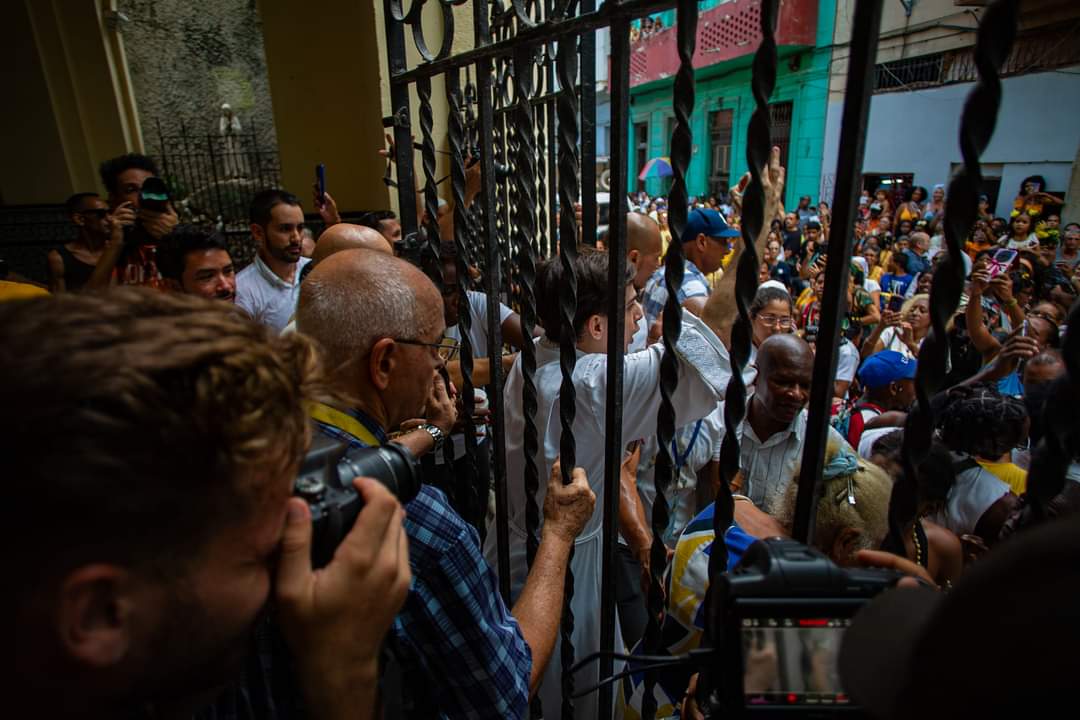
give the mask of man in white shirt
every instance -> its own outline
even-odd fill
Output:
[[[756,363],[758,374],[753,393],[749,397],[746,417],[737,430],[740,440],[740,493],[748,497],[759,507],[771,514],[778,510],[784,494],[800,469],[807,422],[807,405],[813,373],[813,352],[804,340],[792,334],[776,334],[765,340],[758,348]],[[830,442],[834,441],[844,448],[848,444],[835,429],[829,427]]]
[[[300,288],[300,272],[310,259],[302,257],[304,215],[297,197],[285,191],[273,189],[257,193],[250,207],[251,233],[259,248],[253,263],[236,275],[236,303],[255,319],[279,332],[288,324],[295,310]]]
[[[577,339],[577,362],[572,376],[576,395],[576,411],[572,431],[578,448],[575,464],[584,467],[602,508],[606,428],[607,340],[609,332],[622,333],[624,353],[628,348],[642,313],[632,282],[636,269],[627,262],[623,321],[619,327],[607,327],[609,254],[583,248],[576,264],[578,298],[573,328]],[[729,292],[713,292],[697,317],[684,309],[681,334],[675,352],[679,370],[679,384],[672,397],[678,428],[712,413],[726,389],[731,365],[726,346],[737,313]],[[542,266],[537,279],[538,314],[547,334],[536,342],[537,411],[533,413],[541,445],[534,458],[541,477],[546,477],[558,455],[562,430],[560,422],[561,376],[557,338],[560,331],[559,297],[564,284],[561,261],[555,260]],[[511,596],[521,591],[526,575],[526,513],[523,380],[520,358],[509,373],[504,391],[510,544]],[[602,514],[595,511],[576,543],[572,566],[576,582],[572,608],[575,618],[574,647],[578,658],[600,649],[599,609],[600,605]],[[624,356],[622,436],[625,442],[655,434],[660,398],[659,377],[664,348],[660,343]],[[783,187],[783,170],[779,164],[779,149],[774,147],[768,168],[763,169],[766,200],[765,217],[773,217],[779,205]],[[545,709],[559,707],[561,668],[559,653],[554,653],[540,691]],[[597,717],[596,699],[594,695],[579,699],[574,714],[581,718]],[[496,534],[493,520],[489,527],[484,552],[493,566],[497,566]],[[596,664],[575,675],[578,688],[597,682]],[[767,240],[767,226],[756,241],[759,253]],[[540,488],[535,501],[542,505],[545,492]]]

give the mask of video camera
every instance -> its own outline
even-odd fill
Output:
[[[421,486],[419,463],[409,450],[399,444],[392,442],[382,446],[349,450],[345,444],[317,435],[313,439],[311,448],[305,458],[294,484],[294,494],[306,500],[310,506],[313,522],[312,560],[314,568],[323,567],[331,560],[338,545],[352,527],[363,505],[363,500],[352,484],[354,477],[372,477],[385,485],[403,505],[415,497]]]
[[[790,539],[774,538],[753,543],[732,572],[722,575],[710,589],[708,612],[717,636],[709,667],[702,672],[698,696],[707,717],[730,717],[742,715],[761,717],[799,713],[813,717],[827,717],[859,710],[845,694],[838,675],[837,660],[844,632],[856,612],[879,593],[895,585],[902,575],[889,570],[840,568],[821,552]]]
[[[169,192],[166,183],[160,177],[152,176],[145,179],[140,191],[139,208],[159,213],[165,213],[169,211]],[[156,243],[157,242],[138,221],[134,225],[126,226],[124,230],[124,244],[130,247]]]

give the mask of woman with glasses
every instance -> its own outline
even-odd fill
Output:
[[[791,296],[783,289],[772,286],[766,286],[759,289],[749,309],[753,331],[753,342],[756,347],[774,334],[791,332],[793,327],[792,308]]]

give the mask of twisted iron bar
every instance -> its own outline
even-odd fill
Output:
[[[1000,69],[1008,56],[1015,39],[1019,0],[997,0],[985,12],[979,26],[975,50],[975,58],[979,79],[969,94],[962,112],[959,137],[963,166],[949,182],[944,223],[947,257],[933,276],[929,306],[931,327],[920,348],[916,379],[917,406],[906,419],[902,450],[906,483],[915,483],[918,466],[929,452],[933,437],[934,415],[930,402],[931,396],[940,389],[945,379],[948,348],[946,325],[958,306],[965,283],[964,266],[962,262],[963,243],[975,222],[982,177],[979,159],[993,135],[1001,99]],[[890,508],[890,533],[898,533],[901,529],[895,525],[910,521],[911,517],[901,518],[899,507],[895,512]]]
[[[533,110],[529,100],[533,90],[531,59],[532,49],[523,45],[515,55],[515,111],[514,122],[518,139],[514,176],[519,196],[515,211],[514,239],[518,252],[522,298],[520,321],[522,337],[531,338],[536,322],[536,312],[534,288],[536,275],[532,239],[535,233],[535,217],[534,213],[536,157],[533,142]],[[534,380],[536,369],[536,351],[533,343],[527,341],[521,349],[523,384],[523,413],[525,425],[524,436],[526,505],[527,561],[531,568],[537,550],[540,515],[537,497],[540,487],[539,470],[535,459],[541,445],[535,419],[538,408],[537,393]]]
[[[536,207],[535,215],[537,223],[536,246],[538,256],[543,258],[550,256],[550,227],[548,222],[546,200],[545,196],[548,188],[546,166],[548,149],[547,144],[547,128],[545,108],[542,104],[534,114],[536,133],[536,176],[537,180]],[[550,89],[544,87],[544,79],[543,64],[539,68],[538,76],[540,81],[541,94]]]
[[[437,262],[430,263],[433,276],[433,280],[441,290],[444,284],[440,265],[438,261],[439,255],[438,198],[436,180],[436,155],[432,132],[434,122],[431,101],[431,82],[423,78],[415,84],[419,101],[419,117],[422,139],[421,157],[424,176],[424,203],[425,213],[422,222],[426,237],[424,251]]]
[[[577,37],[569,37],[559,43],[557,65],[559,92],[556,104],[558,117],[558,173],[560,205],[560,229],[559,240],[563,287],[560,296],[560,363],[562,378],[560,393],[560,458],[563,484],[570,484],[576,460],[576,445],[573,428],[576,412],[576,393],[573,380],[577,352],[574,325],[577,301],[577,280],[575,266],[577,255],[578,229],[573,209],[579,195],[578,124],[578,102],[575,89],[578,70]],[[567,720],[573,719],[574,680],[570,670],[574,663],[574,650],[572,639],[575,623],[571,604],[574,591],[572,564],[567,565],[561,632],[562,696],[562,717]],[[559,0],[556,10],[561,6],[569,13],[573,13],[576,2]]]
[[[748,360],[752,342],[752,332],[749,310],[757,289],[758,259],[755,242],[764,225],[765,197],[760,173],[767,166],[771,150],[770,114],[768,100],[775,86],[777,70],[777,51],[774,33],[779,0],[762,0],[760,17],[761,42],[753,60],[751,84],[756,106],[749,123],[746,157],[751,179],[744,192],[740,228],[743,246],[736,270],[735,300],[739,314],[732,329],[730,346],[731,376],[726,390],[724,413],[725,435],[721,444],[720,465],[721,481],[714,504],[713,528],[715,537],[709,561],[710,588],[715,586],[715,580],[726,570],[727,556],[724,535],[733,520],[733,502],[730,488],[740,467],[740,445],[738,430],[745,416],[747,393],[742,374]],[[711,626],[711,618],[707,614],[706,635],[715,646],[717,628]]]
[[[695,73],[693,65],[698,19],[698,0],[679,0],[677,7],[677,44],[680,63],[673,85],[673,102],[676,121],[672,135],[670,156],[674,182],[669,192],[669,219],[672,235],[666,254],[664,277],[667,297],[663,312],[662,335],[664,351],[660,367],[660,383],[661,401],[658,413],[657,432],[658,449],[654,476],[655,498],[652,510],[652,545],[650,550],[651,578],[647,600],[649,614],[645,637],[647,653],[658,654],[663,644],[660,623],[665,603],[662,587],[662,577],[667,564],[667,552],[663,539],[669,520],[669,509],[665,494],[672,481],[674,463],[669,451],[676,433],[676,415],[672,400],[678,384],[679,368],[675,349],[681,334],[681,305],[678,293],[683,283],[684,259],[680,240],[687,221],[688,205],[686,174],[691,158],[693,140],[690,122],[695,102]],[[641,717],[654,718],[657,709],[654,693],[655,671],[646,671]]]
[[[454,241],[457,251],[456,266],[458,278],[459,304],[460,365],[462,376],[462,404],[464,416],[464,437],[466,450],[463,477],[457,477],[459,500],[463,507],[466,520],[477,527],[483,524],[478,493],[476,455],[477,449],[475,424],[473,420],[475,408],[475,396],[472,376],[474,353],[471,336],[472,319],[467,291],[468,265],[468,252],[466,240],[468,230],[467,210],[465,206],[466,174],[463,153],[465,135],[459,71],[445,74],[445,88],[449,110],[448,119],[448,138],[451,156],[451,188],[454,205]]]

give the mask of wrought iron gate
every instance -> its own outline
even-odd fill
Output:
[[[431,0],[442,17],[443,36],[437,47],[429,43],[422,20],[428,0],[383,0],[392,114],[383,122],[393,130],[402,227],[431,257],[439,254],[436,148],[432,80],[442,76],[449,111],[446,122],[459,277],[467,278],[466,258],[481,268],[488,297],[488,344],[494,354],[502,346],[497,299],[511,295],[520,312],[523,337],[530,338],[537,321],[534,292],[537,260],[557,256],[567,280],[561,299],[561,468],[566,483],[575,464],[574,395],[576,281],[574,267],[579,237],[596,238],[595,29],[611,28],[611,217],[607,247],[613,259],[627,255],[625,199],[628,193],[630,24],[635,18],[676,7],[679,65],[673,88],[674,125],[670,155],[674,176],[669,198],[671,234],[679,238],[687,220],[686,173],[693,145],[689,119],[694,109],[694,56],[698,10],[697,0],[610,0],[597,9],[595,0]],[[980,153],[991,137],[1001,92],[996,72],[1008,54],[1016,27],[1017,0],[998,0],[984,13],[977,46],[980,80],[965,105],[960,140],[965,166],[950,183],[946,237],[949,256],[933,280],[933,326],[918,369],[919,410],[911,414],[905,435],[909,479],[930,441],[929,395],[941,386],[946,361],[945,324],[957,307],[964,282],[960,245],[975,219]],[[757,288],[758,261],[753,242],[767,222],[761,176],[772,146],[769,99],[776,79],[777,55],[774,32],[780,0],[761,0],[761,41],[754,58],[752,82],[756,108],[749,127],[746,162],[753,177],[744,195],[741,231],[745,248],[736,270],[738,318],[731,337],[732,380],[727,390],[721,488],[716,500],[715,527],[718,539],[734,517],[728,485],[738,470],[738,440],[734,431],[745,415],[747,393],[740,374],[749,357],[752,336],[748,309]],[[836,183],[833,234],[813,376],[834,376],[852,236],[883,0],[863,0],[856,3]],[[679,242],[673,242],[664,261],[669,300],[664,312],[656,490],[647,648],[659,647],[660,581],[666,558],[660,538],[669,513],[663,494],[673,476],[669,445],[676,428],[671,398],[679,381],[673,349],[680,335],[681,317],[675,289],[681,284],[684,263]],[[509,602],[507,483],[523,483],[531,502],[527,510],[528,558],[535,553],[539,520],[536,497],[541,479],[533,456],[542,441],[530,413],[536,406],[536,352],[528,341],[523,349],[526,476],[506,478],[502,368],[493,361],[493,463],[500,590]],[[618,332],[608,336],[605,471],[600,501],[603,523],[600,677],[611,676],[614,668],[615,612],[613,568],[622,451],[622,346]],[[816,489],[822,472],[832,383],[813,385],[794,532],[796,539],[812,538]],[[560,652],[563,670],[561,708],[532,706],[533,715],[574,717],[573,648],[573,574],[568,575]],[[624,310],[625,282],[622,263],[609,263],[608,327],[619,327]],[[473,388],[467,311],[461,316],[465,414],[471,425]],[[468,155],[478,156],[483,180],[479,203],[467,212],[463,203]],[[474,32],[468,48],[455,48],[454,22],[468,14]],[[465,493],[487,492],[488,479],[471,476],[456,481]],[[611,717],[613,696],[610,684],[599,690],[599,717]],[[710,578],[724,569],[726,553],[720,541],[711,557]],[[412,134],[418,134],[421,162],[417,185]],[[422,60],[413,66],[407,60],[406,35]],[[470,458],[476,451],[472,426],[465,430]],[[422,188],[423,210],[418,214],[413,188]],[[411,127],[412,106],[418,105],[419,128]],[[572,209],[581,196],[581,229]],[[714,628],[707,628],[707,643],[719,643]],[[899,509],[891,509],[890,520],[900,522]],[[461,307],[469,307],[462,284]]]

